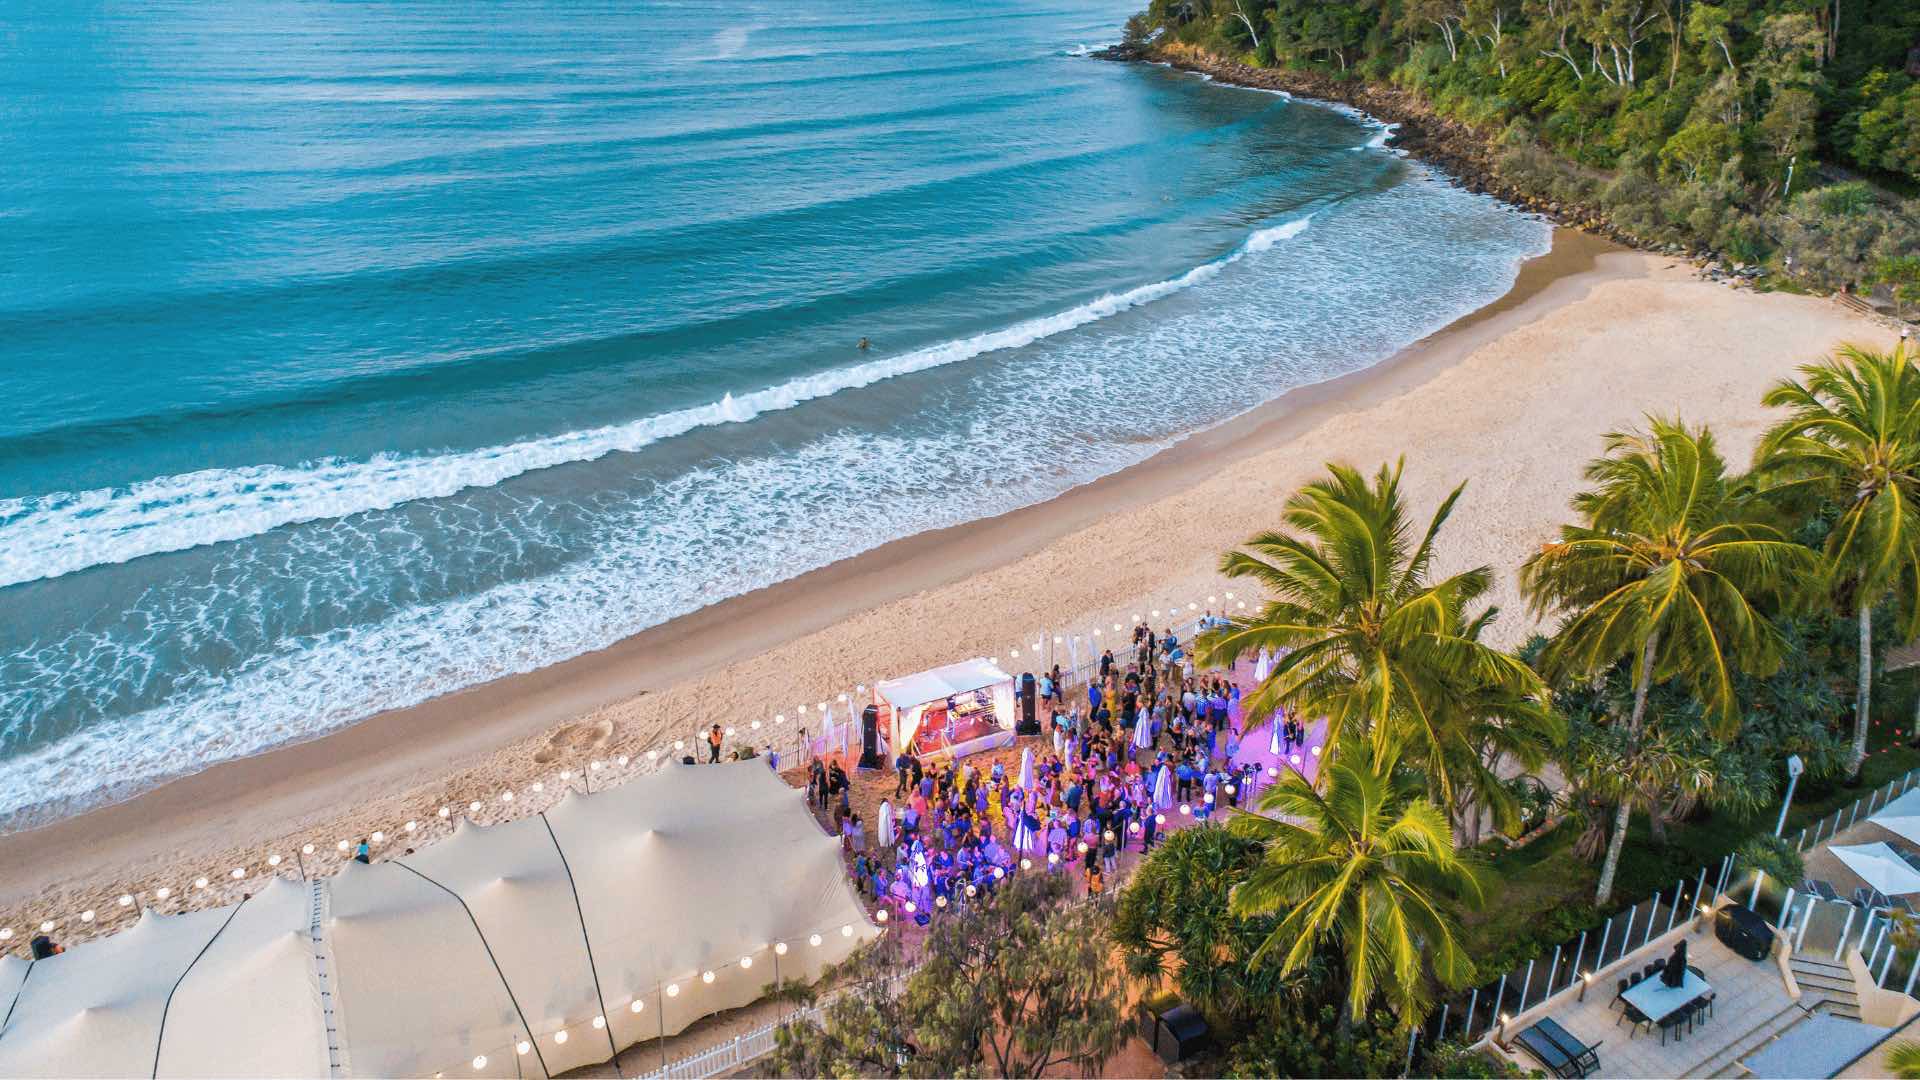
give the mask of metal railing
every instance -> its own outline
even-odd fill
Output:
[[[1504,1016],[1516,1016],[1582,984],[1612,964],[1697,915],[1701,904],[1712,906],[1733,887],[1737,896],[1744,882],[1731,881],[1736,863],[1731,853],[1715,863],[1702,866],[1698,873],[1631,905],[1492,980],[1446,997],[1409,1040],[1408,1061],[1421,1037],[1435,1043],[1451,1037],[1474,1043],[1494,1032]]]
[[[1796,840],[1796,850],[1803,851],[1831,839],[1840,832],[1865,819],[1920,782],[1920,769],[1915,769],[1882,785],[1865,795],[1825,816],[1800,831]]]

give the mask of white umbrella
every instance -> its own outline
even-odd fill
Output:
[[[1920,893],[1920,873],[1902,859],[1888,844],[1882,842],[1863,845],[1829,847],[1830,852],[1874,889],[1889,896]]]
[[[1023,812],[1016,824],[1013,837],[1013,843],[1016,850],[1030,853],[1035,849],[1036,843],[1035,831],[1026,825],[1026,817]]]
[[[1270,732],[1269,747],[1270,753],[1277,757],[1282,754],[1282,727],[1284,720],[1282,712],[1276,709],[1270,721],[1269,728]]]
[[[1023,789],[1032,789],[1034,785],[1033,756],[1032,750],[1030,746],[1023,751],[1019,777],[1019,786]]]
[[[882,850],[891,848],[894,843],[894,812],[891,802],[883,800],[880,805],[877,832],[878,844]]]
[[[1153,740],[1152,735],[1151,718],[1148,713],[1142,712],[1137,721],[1134,736],[1134,745],[1141,750],[1151,747]]]
[[[1154,784],[1153,797],[1153,805],[1158,809],[1166,809],[1172,807],[1173,799],[1172,768],[1168,765],[1162,764],[1157,772]]]
[[[1256,683],[1265,681],[1270,674],[1272,657],[1270,651],[1266,646],[1262,646],[1259,653],[1254,669],[1254,676]]]

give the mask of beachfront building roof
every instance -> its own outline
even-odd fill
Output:
[[[705,1015],[752,1002],[775,977],[809,979],[877,934],[847,884],[835,842],[816,826],[798,793],[757,760],[716,766],[678,767],[604,792],[572,796],[545,813],[486,828],[465,823],[443,844],[369,865],[352,863],[330,880],[277,879],[238,905],[174,915],[145,912],[136,927],[35,962],[0,956],[0,1076],[313,1076],[346,1075],[546,1076],[604,1061],[633,1042],[677,1033]]]
[[[902,678],[883,681],[876,685],[875,691],[887,704],[900,709],[942,700],[958,694],[1011,682],[1011,676],[986,659],[976,659],[945,666]]]

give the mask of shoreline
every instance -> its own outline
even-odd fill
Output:
[[[1757,388],[1840,339],[1876,341],[1886,333],[1822,300],[1739,293],[1696,279],[1672,260],[1621,250],[1589,234],[1557,229],[1551,252],[1527,261],[1506,295],[1374,366],[1288,393],[1235,419],[1195,433],[1144,462],[1035,505],[974,523],[917,535],[666,623],[601,651],[378,715],[321,737],[204,769],[131,798],[0,839],[0,927],[55,920],[69,942],[128,922],[112,898],[169,884],[191,908],[230,901],[249,884],[225,880],[227,867],[263,873],[265,856],[315,844],[308,869],[337,867],[334,842],[388,830],[388,844],[423,844],[447,831],[433,808],[482,802],[482,823],[533,811],[560,795],[559,771],[645,772],[641,753],[714,721],[741,724],[852,690],[852,685],[999,650],[1035,635],[1122,620],[1132,610],[1219,590],[1217,555],[1266,523],[1279,500],[1332,459],[1368,468],[1405,451],[1410,498],[1417,509],[1460,478],[1473,480],[1443,550],[1447,564],[1493,563],[1503,574],[1559,514],[1600,434],[1648,409],[1708,406],[1758,420]],[[1695,364],[1699,335],[1769,353],[1764,364],[1722,350]],[[65,924],[86,907],[102,913],[90,927]],[[1618,386],[1609,365],[1636,370]],[[201,873],[215,880],[208,889],[186,888]],[[506,789],[521,793],[510,808],[496,799]],[[631,768],[613,769],[618,754],[633,756]]]
[[[1578,232],[1556,229],[1550,252],[1523,261],[1508,292],[1375,365],[1291,390],[1239,416],[1196,431],[1146,460],[1035,504],[974,522],[915,534],[762,589],[717,602],[589,653],[380,713],[336,730],[187,773],[125,798],[0,836],[0,865],[37,865],[58,854],[98,866],[138,861],[133,847],[183,847],[267,816],[285,823],[281,831],[253,826],[264,834],[317,827],[342,801],[323,792],[379,792],[398,784],[419,783],[416,755],[433,755],[450,766],[512,745],[619,703],[637,703],[677,683],[805,637],[864,610],[1016,561],[1110,513],[1150,503],[1191,482],[1224,455],[1246,456],[1294,435],[1312,410],[1386,379],[1415,377],[1477,342],[1459,340],[1526,303],[1562,279],[1590,273],[1611,244]],[[863,682],[907,672],[860,670],[856,663],[830,698]],[[0,883],[0,912],[38,890],[16,886]],[[173,841],[133,844],[116,838],[157,832]]]

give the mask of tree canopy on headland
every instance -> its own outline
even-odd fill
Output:
[[[1794,258],[1792,269],[1824,285],[1897,284],[1898,260],[1920,241],[1920,212],[1910,200],[1920,182],[1920,6],[1908,0],[1155,0],[1128,24],[1128,45],[1141,49],[1186,48],[1260,68],[1316,69],[1329,77],[1388,84],[1416,93],[1438,113],[1484,131],[1501,145],[1500,172],[1545,197],[1601,210],[1622,230],[1649,240],[1710,247],[1744,263]]]

